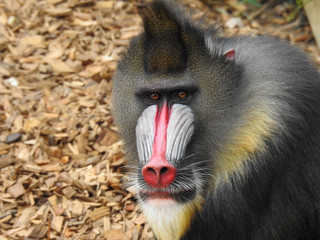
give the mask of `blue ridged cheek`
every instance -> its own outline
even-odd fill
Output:
[[[138,120],[138,122],[136,128],[136,138],[137,148],[139,159],[140,162],[144,164],[148,162],[150,159],[152,155],[152,151],[155,133],[155,119],[157,112],[157,107],[156,105],[152,105],[150,106],[144,110],[141,116]]]
[[[167,129],[167,131],[166,160],[174,164],[178,161],[184,156],[187,146],[190,141],[194,131],[194,116],[191,109],[188,106],[180,104],[174,104],[172,107]],[[155,125],[156,117],[158,109],[157,105],[152,105],[145,109],[142,114],[137,123],[136,130],[136,138],[139,161],[143,164],[147,163],[151,159],[154,139],[155,135]]]
[[[167,131],[167,138],[166,157],[169,162],[174,163],[180,160],[184,156],[187,146],[190,141],[194,131],[194,116],[191,110],[188,106],[180,104],[173,104]]]

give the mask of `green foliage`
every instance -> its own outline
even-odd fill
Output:
[[[293,21],[297,16],[300,11],[304,6],[305,5],[313,0],[296,0],[296,6],[292,13],[291,13],[286,19],[288,22]]]
[[[290,15],[287,16],[286,21],[289,22],[294,21],[292,20],[296,19],[297,16],[299,12],[303,7],[303,0],[296,0],[296,7],[294,9],[290,14]]]
[[[257,1],[259,0],[243,0],[239,2],[242,3],[247,3],[251,5],[256,7],[260,7],[262,5]]]
[[[295,7],[286,19],[288,23],[296,19],[298,14],[300,11],[304,6],[305,5],[311,1],[314,1],[312,0],[295,0],[296,5]],[[259,0],[239,0],[239,3],[243,3],[242,4],[246,3],[251,5],[255,7],[261,7]],[[285,2],[287,1],[282,1]]]

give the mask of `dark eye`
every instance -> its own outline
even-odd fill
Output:
[[[156,101],[160,99],[160,93],[156,92],[154,92],[150,94],[149,97],[151,100]]]
[[[177,94],[177,97],[182,100],[186,99],[187,97],[187,92],[183,91],[179,91]]]

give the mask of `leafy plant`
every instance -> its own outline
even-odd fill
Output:
[[[262,5],[257,1],[259,0],[243,0],[239,2],[243,3],[247,3],[251,5],[256,7],[260,7]]]
[[[296,6],[294,10],[293,9],[292,13],[285,19],[289,22],[294,20],[297,16],[297,15],[302,8],[308,3],[314,0],[296,0]]]

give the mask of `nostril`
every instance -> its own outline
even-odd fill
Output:
[[[157,175],[155,170],[153,168],[149,167],[148,166],[147,171],[150,175],[151,174]]]
[[[146,182],[150,185],[154,187],[156,187],[159,183],[159,177],[157,173],[156,169],[150,166],[145,166],[142,170],[142,174]]]
[[[166,167],[162,167],[160,170],[160,175],[162,175],[166,173],[167,171],[168,173],[168,168]]]
[[[161,187],[165,187],[171,184],[174,180],[176,176],[176,169],[175,167],[170,165],[166,165],[160,169],[159,179],[160,185]]]

